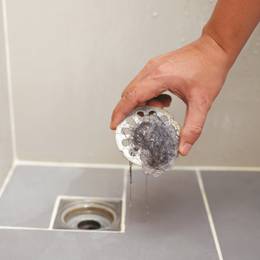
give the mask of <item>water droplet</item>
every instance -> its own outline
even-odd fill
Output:
[[[132,174],[132,164],[133,163],[129,162],[129,184],[130,182],[129,191],[129,206],[131,209],[133,200],[132,198],[132,194],[133,190],[132,191],[133,187]]]

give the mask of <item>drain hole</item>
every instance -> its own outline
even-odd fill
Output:
[[[89,230],[96,230],[101,228],[101,224],[98,222],[94,220],[84,220],[80,222],[79,221],[78,226],[77,224],[78,229]]]
[[[155,111],[151,111],[150,110],[149,115],[155,115],[157,113]]]
[[[137,114],[138,116],[143,117],[144,117],[144,112],[140,111],[138,111]]]

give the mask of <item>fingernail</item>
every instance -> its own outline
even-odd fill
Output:
[[[113,122],[110,123],[110,128],[111,130],[115,130],[115,127]]]
[[[183,155],[187,155],[189,152],[192,146],[191,144],[187,143],[185,143],[182,147],[181,152]]]

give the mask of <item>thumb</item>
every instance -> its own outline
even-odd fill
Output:
[[[199,137],[201,133],[207,116],[208,110],[208,106],[205,106],[205,104],[201,105],[201,104],[194,102],[190,102],[187,106],[186,114],[184,124],[184,126],[181,132],[179,151],[182,155],[187,155],[193,145]]]

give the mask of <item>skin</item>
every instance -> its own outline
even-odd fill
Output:
[[[181,136],[179,150],[180,154],[187,155],[193,145],[200,136],[208,113],[215,99],[221,90],[229,71],[243,47],[260,20],[260,0],[219,0],[210,19],[203,29],[201,36],[195,41],[181,48],[166,54],[151,59],[125,89],[122,94],[121,99],[114,109],[111,120],[111,129],[115,129],[120,122],[136,107],[146,105],[165,107],[169,106],[171,102],[171,96],[161,93],[168,91],[179,97],[186,105],[186,114],[183,127],[181,131]]]

